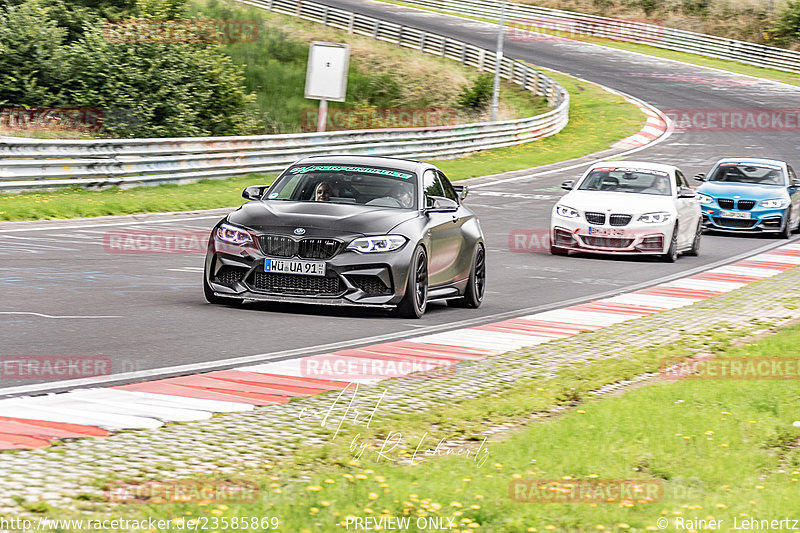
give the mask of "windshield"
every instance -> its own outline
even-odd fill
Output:
[[[708,181],[736,183],[744,183],[764,185],[776,185],[780,186],[785,185],[785,180],[783,172],[781,168],[777,166],[761,164],[722,163],[715,169],[709,177]]]
[[[266,199],[307,202],[323,202],[409,209],[416,208],[416,184],[415,175],[411,172],[397,169],[362,166],[331,165],[321,164],[307,164],[294,166],[288,169],[270,189]]]
[[[577,190],[607,191],[671,196],[671,189],[669,176],[667,172],[645,169],[635,169],[611,167],[609,168],[594,168],[590,173],[581,183]]]

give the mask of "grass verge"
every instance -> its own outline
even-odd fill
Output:
[[[379,412],[370,428],[348,420],[334,439],[340,413],[331,422],[326,446],[313,446],[279,464],[266,464],[260,470],[244,469],[236,478],[257,482],[261,491],[257,503],[224,506],[210,501],[119,507],[113,511],[129,519],[186,520],[198,525],[255,516],[280,518],[280,531],[339,531],[355,518],[410,517],[412,525],[405,531],[425,531],[431,528],[416,527],[418,519],[452,520],[451,532],[594,531],[702,530],[687,524],[686,520],[721,520],[729,527],[748,519],[792,518],[800,476],[799,430],[791,427],[800,391],[797,381],[696,381],[658,382],[612,398],[592,399],[587,393],[609,383],[658,370],[661,359],[704,353],[729,357],[794,357],[800,337],[800,326],[793,325],[755,342],[740,343],[746,331],[720,328],[667,345],[635,352],[624,358],[598,360],[562,368],[554,377],[515,384],[494,396],[444,405],[436,412]],[[617,498],[589,503],[535,503],[512,501],[509,484],[526,480],[633,480],[660,483],[664,491],[653,500]],[[487,429],[501,425],[522,430],[487,444],[478,436]],[[557,416],[532,417],[562,407]],[[668,528],[659,528],[658,518],[669,520]]]
[[[456,180],[534,167],[580,157],[609,148],[615,142],[638,132],[646,118],[639,109],[619,96],[611,94],[596,85],[578,80],[572,77],[543,70],[546,74],[554,79],[570,93],[570,122],[559,134],[530,143],[484,151],[456,159],[434,161],[451,179]]]

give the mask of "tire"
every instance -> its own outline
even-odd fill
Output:
[[[673,230],[672,236],[668,250],[666,253],[661,255],[660,257],[663,262],[673,263],[677,260],[678,256],[677,244],[678,232],[678,225],[676,224]]]
[[[703,231],[703,225],[701,220],[698,224],[698,228],[695,235],[693,240],[691,249],[685,253],[690,256],[699,256],[701,238]]]
[[[232,305],[237,306],[243,303],[243,298],[217,296],[209,285],[207,279],[207,275],[204,271],[203,280],[204,295],[207,302],[211,304],[222,305]]]
[[[486,257],[485,248],[482,244],[478,244],[475,251],[468,281],[464,296],[456,299],[449,300],[448,304],[457,307],[477,309],[481,305],[484,297],[486,278]]]
[[[419,246],[415,250],[409,268],[409,272],[405,294],[403,298],[395,310],[394,314],[399,317],[419,319],[423,316],[427,307],[428,279],[428,266],[427,255],[423,247]]]
[[[790,239],[792,234],[792,230],[791,228],[792,224],[791,215],[791,207],[787,211],[785,223],[783,228],[778,235],[778,239]]]
[[[550,253],[553,255],[568,255],[569,251],[568,249],[551,245],[550,248]]]

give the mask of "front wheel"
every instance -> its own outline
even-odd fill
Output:
[[[779,239],[787,239],[791,238],[792,231],[791,227],[792,223],[791,216],[791,208],[787,210],[784,227],[778,235]]]
[[[677,243],[678,237],[678,225],[676,224],[673,230],[669,248],[666,253],[661,255],[661,259],[665,262],[672,263],[676,261],[678,257],[678,247]]]
[[[693,256],[699,256],[700,244],[701,236],[703,232],[703,226],[702,221],[700,221],[693,240],[691,249],[685,253],[686,255]]]
[[[408,279],[406,285],[405,295],[395,310],[395,315],[406,318],[421,318],[425,313],[427,306],[428,278],[428,266],[427,255],[423,247],[418,246],[414,252],[410,265]]]
[[[480,307],[485,293],[486,273],[486,258],[485,249],[482,244],[478,244],[473,258],[473,262],[464,296],[456,299],[450,300],[448,304],[457,307],[472,308],[474,309]]]

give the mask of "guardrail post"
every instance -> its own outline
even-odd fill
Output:
[[[483,72],[484,70],[485,51],[481,50],[479,54],[478,69],[479,72]]]
[[[355,13],[350,13],[349,19],[348,22],[348,26],[347,30],[349,34],[352,34],[354,29],[355,15]]]
[[[448,40],[445,36],[443,39],[441,52],[441,56],[445,58],[446,54]]]
[[[527,67],[523,66],[523,70],[522,87],[523,89],[527,89],[528,81],[529,70]]]
[[[400,47],[402,46],[402,39],[403,35],[404,27],[405,26],[401,25],[399,27],[397,39],[397,46]]]
[[[380,20],[375,19],[374,23],[373,36],[374,39],[377,39],[378,37],[380,25]]]
[[[329,6],[325,6],[323,11],[322,24],[326,26],[328,25],[329,10]]]
[[[268,0],[267,7],[268,10],[271,11],[273,10],[273,0]]]
[[[461,46],[460,57],[460,63],[465,65],[466,63],[466,44],[462,42]]]
[[[297,0],[295,16],[300,17],[300,16],[302,13],[302,0]]]
[[[425,45],[426,44],[427,32],[423,32],[421,36],[419,50],[424,53]]]

